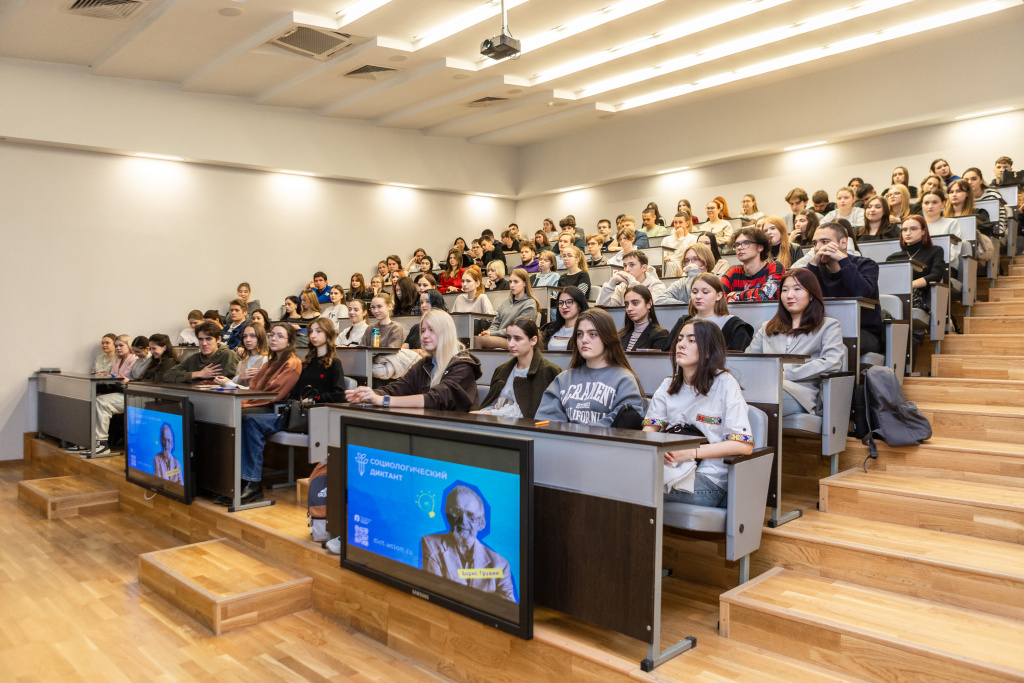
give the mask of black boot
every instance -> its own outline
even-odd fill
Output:
[[[263,493],[261,481],[247,481],[240,494],[240,504],[246,504],[262,500],[263,498]]]

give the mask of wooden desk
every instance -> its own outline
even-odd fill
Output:
[[[38,431],[66,443],[70,443],[89,450],[89,457],[94,457],[97,449],[94,440],[96,429],[94,404],[96,399],[98,385],[120,385],[121,378],[113,378],[108,375],[95,375],[83,373],[36,373],[37,395]]]
[[[241,483],[242,421],[242,402],[247,399],[276,399],[276,392],[234,391],[214,391],[183,384],[131,382],[128,389],[136,388],[152,393],[176,397],[187,397],[192,405],[195,420],[194,447],[195,474],[197,487],[232,498],[233,502],[228,512],[275,504],[271,499],[244,505],[240,504]]]
[[[663,511],[663,457],[667,451],[696,447],[703,439],[678,435],[591,427],[560,423],[537,427],[533,421],[430,410],[369,408],[347,405],[328,405],[310,410],[310,460],[328,459],[328,528],[333,535],[340,535],[343,525],[341,477],[345,454],[341,441],[340,414],[357,410],[361,417],[386,424],[398,420],[405,424],[501,436],[527,437],[533,440],[534,454],[535,603],[645,642],[651,667],[693,647],[689,639],[660,651]]]

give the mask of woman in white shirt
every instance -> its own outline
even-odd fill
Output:
[[[345,298],[345,289],[340,285],[335,285],[330,288],[329,294],[332,305],[322,311],[322,317],[326,317],[330,319],[337,330],[342,320],[348,319],[348,308]]]
[[[348,319],[352,322],[351,326],[339,332],[336,341],[336,346],[356,346],[360,344],[369,326],[368,320],[369,312],[367,308],[367,302],[362,299],[354,299],[349,302],[347,307],[348,313]]]
[[[847,220],[853,227],[858,228],[864,225],[865,218],[863,209],[854,206],[854,191],[850,186],[845,186],[836,191],[836,209],[827,213],[820,221],[820,224],[834,222],[840,218]]]
[[[542,347],[547,350],[569,350],[570,342],[575,333],[576,322],[581,312],[590,308],[586,297],[579,288],[570,286],[559,292],[554,313],[553,320],[542,326],[541,335]]]
[[[706,206],[706,211],[708,218],[708,222],[704,223],[701,228],[704,231],[713,233],[720,248],[729,245],[733,232],[733,228],[732,224],[721,217],[721,208],[716,200],[710,200]]]
[[[726,357],[725,341],[717,325],[703,320],[696,320],[683,326],[673,346],[675,370],[673,376],[664,380],[652,399],[643,424],[644,431],[662,431],[703,435],[709,442],[691,450],[672,451],[665,454],[666,482],[672,482],[674,473],[688,461],[698,460],[692,491],[678,490],[666,484],[665,500],[710,507],[725,507],[727,499],[727,468],[721,460],[726,457],[753,453],[754,444],[745,402],[738,381],[725,369]]]
[[[245,327],[242,333],[242,346],[239,352],[239,363],[234,377],[218,376],[214,378],[217,383],[228,388],[248,387],[251,380],[263,366],[267,360],[269,353],[269,346],[267,334],[263,326],[257,323],[251,323]]]
[[[953,277],[957,277],[963,236],[959,222],[951,218],[944,218],[942,214],[946,199],[945,195],[939,191],[928,191],[923,194],[921,202],[923,215],[927,223],[928,231],[932,238],[939,235],[950,235],[950,264]]]
[[[463,293],[457,297],[452,309],[452,313],[481,313],[491,315],[496,314],[489,298],[485,294],[482,272],[478,266],[472,265],[465,269],[461,280]]]
[[[743,196],[741,207],[742,211],[739,217],[743,222],[745,226],[754,223],[765,214],[758,209],[755,196],[751,194],[747,194]]]

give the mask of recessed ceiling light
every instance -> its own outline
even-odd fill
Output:
[[[558,189],[557,192],[561,193],[566,192],[584,189],[584,185],[579,185],[575,186],[572,186]]]
[[[303,176],[309,176],[314,177],[319,175],[315,173],[292,170],[282,169],[278,172],[287,174]]]
[[[455,80],[462,80],[470,78],[470,75],[465,73],[459,73],[461,74],[456,74],[451,77]]]
[[[689,166],[685,166],[681,167],[673,168],[658,171],[656,174],[660,175],[661,174],[666,174],[678,172],[689,169]]]
[[[967,114],[955,117],[954,120],[961,120],[979,117],[1001,113],[1013,110],[1014,106],[1008,106],[1000,108]]]
[[[807,143],[788,147],[784,148],[784,151],[791,151],[803,149],[818,146],[827,144],[827,141],[814,141],[816,142]]]
[[[391,0],[358,0],[337,13],[340,17],[338,21],[338,29],[391,2]]]
[[[245,10],[240,7],[226,7],[219,10],[218,11],[219,14],[226,17],[235,17],[244,14]]]
[[[409,58],[405,55],[396,55],[389,58],[389,61],[394,62],[400,62],[405,61]]]
[[[419,186],[413,184],[409,184],[392,182],[387,184],[396,187],[410,188],[417,189]]]
[[[174,161],[184,161],[184,158],[173,156],[156,154],[144,153],[136,153],[135,156],[140,157],[154,159]]]
[[[499,196],[500,195],[495,194],[476,192],[475,195],[478,196],[491,198],[495,198]]]

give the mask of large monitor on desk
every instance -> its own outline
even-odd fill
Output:
[[[125,394],[126,464],[126,478],[130,482],[185,504],[190,504],[195,494],[195,486],[192,468],[194,423],[191,404],[187,398],[162,395],[127,388]]]
[[[384,429],[379,422],[347,415],[340,417],[344,467],[345,541],[342,545],[341,566],[525,639],[532,638],[532,522],[533,444],[531,439],[472,434],[402,424],[398,419]]]

